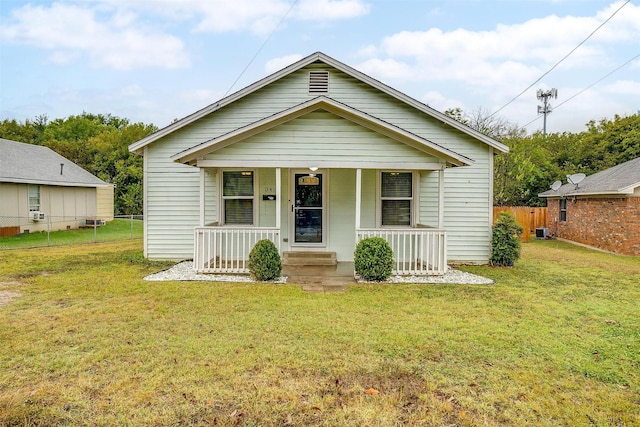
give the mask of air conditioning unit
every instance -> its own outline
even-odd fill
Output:
[[[41,221],[45,219],[45,214],[44,212],[36,211],[32,211],[31,213],[30,211],[31,217],[31,219],[34,221]]]
[[[536,228],[536,239],[548,239],[549,237],[549,229],[545,227],[538,227],[540,228]]]

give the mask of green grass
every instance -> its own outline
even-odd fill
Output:
[[[141,278],[168,265],[143,260],[137,241],[0,252],[0,287],[23,295],[0,308],[0,425],[212,425],[267,426],[438,425],[481,426],[640,426],[640,259],[601,253],[554,241],[534,241],[523,245],[523,257],[514,268],[467,267],[463,269],[495,279],[496,285],[354,285],[342,294],[306,294],[297,285],[251,284],[204,282],[145,282]],[[372,387],[378,394],[365,393]]]
[[[63,245],[120,240],[135,238],[142,238],[143,228],[143,224],[141,220],[134,220],[117,218],[112,221],[108,222],[103,226],[92,228],[65,230],[51,232],[48,237],[46,232],[39,232],[20,234],[9,237],[0,237],[0,250],[5,249],[27,248],[34,247]]]

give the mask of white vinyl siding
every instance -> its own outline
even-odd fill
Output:
[[[419,186],[420,190],[419,205],[419,215],[418,222],[420,225],[438,228],[438,200],[439,184],[438,175],[441,171],[422,171],[420,174],[420,182]]]
[[[198,168],[173,163],[169,157],[184,150],[309,100],[309,71],[328,69],[326,64],[314,64],[297,71],[149,145],[147,151],[145,176],[146,244],[145,253],[152,258],[185,259],[193,256],[193,228],[199,224],[199,208],[200,182]],[[448,255],[450,260],[462,262],[487,262],[489,255],[491,205],[491,150],[488,146],[432,117],[337,70],[330,69],[330,97],[336,100],[472,159],[476,162],[470,167],[447,168],[444,174],[445,189],[444,226],[448,234]],[[409,161],[436,162],[432,156],[327,112],[317,111],[215,152],[205,157],[212,160],[229,159],[237,161],[260,159],[285,159],[297,162],[303,168],[315,159],[368,162],[370,167],[378,161],[392,161],[400,165]],[[420,171],[419,222],[425,225],[437,226],[438,171]],[[362,226],[375,226],[375,171],[363,168],[363,187],[368,188],[373,185],[374,191],[369,194],[363,189]],[[216,197],[209,197],[215,190],[207,183],[206,209],[208,221],[215,222]],[[258,225],[269,225],[263,218],[262,209],[268,209],[268,218],[273,218],[274,204],[264,205],[260,200]],[[283,190],[286,186],[287,170],[283,168]],[[211,181],[219,178],[220,172],[210,175]],[[281,200],[281,208],[286,212],[286,200]],[[286,236],[288,227],[282,226],[282,237]],[[284,225],[288,216],[282,214]],[[264,188],[259,188],[259,200]]]
[[[86,187],[37,185],[32,187],[39,187],[39,203],[38,210],[45,214],[45,220],[37,222],[30,221],[30,212],[34,206],[30,206],[29,193],[35,194],[35,190],[28,189],[33,185],[17,183],[0,183],[0,216],[7,217],[4,226],[20,226],[20,231],[28,230],[31,232],[51,230],[64,230],[68,228],[76,228],[84,223],[84,218],[96,216],[96,209],[97,203],[96,188]]]
[[[400,165],[404,163],[420,161],[428,162],[437,162],[436,158],[411,147],[358,125],[328,112],[313,112],[303,117],[293,120],[275,128],[207,155],[204,159],[227,160],[276,160],[285,159],[306,164],[318,159],[325,161],[346,162],[394,162]]]
[[[333,169],[328,172],[328,187],[327,192],[328,198],[327,207],[328,244],[332,251],[335,251],[338,261],[352,261],[353,257],[355,237],[355,190],[356,174],[354,169]]]
[[[450,168],[445,171],[445,192],[444,227],[447,232],[447,240],[448,257],[450,261],[474,263],[486,263],[490,256],[490,248],[492,205],[490,186],[491,180],[489,150],[487,146],[478,142],[474,144],[470,141],[467,151],[476,162],[473,166],[461,168]]]

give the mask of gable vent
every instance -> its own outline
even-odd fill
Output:
[[[320,94],[327,94],[329,91],[329,71],[311,71],[309,74],[309,94],[315,95]]]

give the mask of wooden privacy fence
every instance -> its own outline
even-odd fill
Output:
[[[493,208],[493,222],[494,225],[497,217],[500,212],[510,212],[515,216],[517,221],[523,228],[523,232],[521,238],[522,241],[527,242],[530,240],[530,235],[535,233],[536,228],[547,226],[547,208],[545,207],[508,206],[497,206]]]

